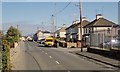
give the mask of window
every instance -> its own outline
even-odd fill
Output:
[[[89,34],[91,31],[89,27],[89,29]]]
[[[107,31],[107,33],[110,33],[110,28],[108,28]]]
[[[86,27],[86,33],[87,35],[87,30],[88,30]]]

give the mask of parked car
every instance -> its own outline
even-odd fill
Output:
[[[45,39],[41,39],[39,43],[41,44],[45,44]]]
[[[37,43],[41,43],[41,40],[38,40]]]

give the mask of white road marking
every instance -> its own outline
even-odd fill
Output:
[[[52,56],[48,56],[51,58],[52,58]]]
[[[45,54],[47,54],[46,52]]]
[[[61,64],[57,61],[56,62],[57,64]]]

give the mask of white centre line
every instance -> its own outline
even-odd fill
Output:
[[[61,64],[57,61],[56,62],[57,64]]]
[[[51,58],[52,58],[52,56],[48,56]]]

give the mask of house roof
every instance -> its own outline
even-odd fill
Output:
[[[119,26],[117,24],[113,23],[113,22],[108,20],[104,18],[98,18],[100,19],[96,19],[91,22],[85,26],[84,27],[84,28],[91,27],[111,27],[113,24],[114,27]]]
[[[48,31],[41,31],[44,33],[51,33]]]
[[[89,21],[85,20],[82,22],[82,26],[83,27],[90,23]],[[79,25],[81,22],[79,23],[78,23],[72,27],[78,26],[79,26]]]
[[[77,26],[78,27],[81,22],[75,24],[73,24],[70,26],[66,28],[66,30],[70,28],[76,27]],[[88,23],[89,25],[89,21],[85,20],[83,21],[82,22],[83,27],[87,25]]]
[[[118,27],[120,30],[120,25]]]
[[[60,32],[65,32],[66,30],[65,31],[66,27],[62,27],[60,30]]]
[[[70,26],[66,28],[66,30],[70,28],[71,28],[77,24],[73,24],[71,25]]]
[[[44,31],[38,30],[37,33],[41,32],[42,33],[51,33],[48,31]]]
[[[56,32],[66,32],[66,27],[61,27],[63,28],[58,29]]]

